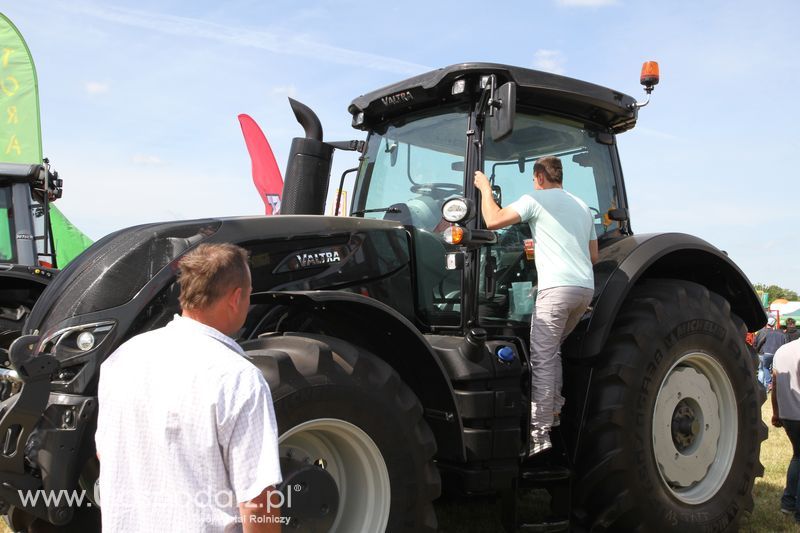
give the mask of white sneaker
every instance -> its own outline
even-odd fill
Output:
[[[549,435],[545,435],[533,436],[533,434],[531,438],[530,445],[528,453],[528,458],[552,448],[552,446]]]

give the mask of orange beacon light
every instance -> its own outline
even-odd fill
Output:
[[[647,61],[643,63],[640,78],[640,83],[645,86],[645,89],[648,93],[652,91],[654,85],[659,84],[659,64],[655,61]]]
[[[647,99],[643,102],[636,102],[629,105],[629,109],[637,109],[646,106],[649,102],[651,94],[655,85],[658,84],[660,79],[659,66],[656,61],[647,61],[643,63],[640,78],[640,82],[644,87],[647,94]]]

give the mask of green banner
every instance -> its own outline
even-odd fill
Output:
[[[38,164],[42,163],[42,152],[37,78],[32,58],[26,43],[16,28],[6,16],[0,14],[0,162]]]
[[[57,260],[58,268],[62,269],[78,255],[91,245],[93,241],[70,222],[60,211],[55,205],[50,204],[50,220],[52,228]]]
[[[14,242],[12,239],[11,230],[9,222],[9,209],[6,207],[0,207],[0,262],[6,262],[11,260],[14,255]]]

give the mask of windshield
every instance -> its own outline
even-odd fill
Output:
[[[445,243],[440,233],[450,225],[441,218],[441,206],[447,197],[463,194],[464,169],[469,113],[466,107],[455,107],[436,114],[417,115],[376,130],[369,137],[366,155],[360,167],[355,189],[356,193],[351,215],[397,221],[415,228],[412,233],[415,250],[414,259],[416,276],[416,313],[421,325],[453,327],[460,323],[461,271],[445,269],[445,258],[448,251],[454,251],[456,246]]]
[[[0,187],[0,261],[14,262],[14,247],[13,230],[11,216],[12,210],[11,191],[11,187]]]
[[[467,137],[468,113],[466,109],[456,109],[447,113],[419,117],[390,125],[370,135],[366,158],[362,163],[356,185],[356,196],[351,215],[399,221],[428,231],[435,231],[441,222],[441,205],[446,198],[456,194],[463,194],[464,157]]]
[[[563,188],[583,200],[593,214],[596,232],[599,239],[618,229],[618,223],[608,218],[608,211],[617,207],[617,190],[611,159],[611,146],[598,142],[598,133],[578,122],[545,114],[517,112],[514,129],[510,137],[496,144],[486,137],[484,171],[500,193],[502,206],[507,206],[522,196],[533,191],[533,164],[536,159],[545,156],[556,156],[563,162]],[[497,243],[481,250],[481,281],[485,280],[487,268],[492,270],[495,290],[487,293],[483,283],[479,288],[481,320],[485,323],[529,323],[537,290],[537,274],[535,266],[535,248],[528,223],[520,223],[498,231]],[[525,250],[525,240],[533,244],[528,254]]]
[[[486,143],[484,168],[493,184],[500,187],[503,205],[507,205],[533,190],[533,162],[544,155],[560,157],[563,168],[563,188],[586,202],[594,216],[595,227],[598,237],[617,228],[619,224],[606,216],[609,210],[617,207],[616,198],[617,194],[612,167],[610,147],[597,141],[597,133],[574,121],[546,115],[526,114],[519,112],[516,117],[512,137],[495,144],[490,140]]]

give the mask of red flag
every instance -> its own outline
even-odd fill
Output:
[[[238,116],[246,144],[252,163],[252,174],[254,183],[265,206],[266,215],[278,214],[280,207],[283,179],[270,145],[258,125],[249,115],[242,114]]]

